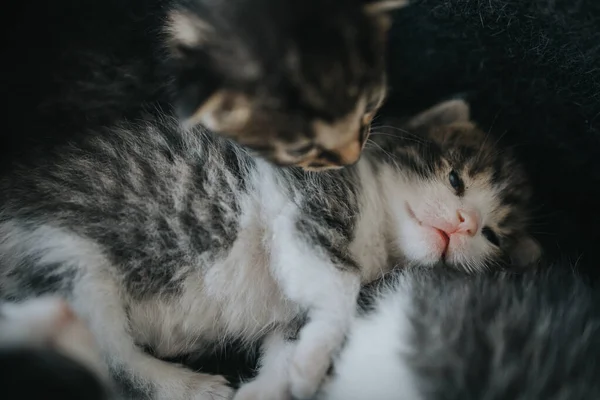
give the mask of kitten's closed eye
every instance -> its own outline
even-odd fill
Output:
[[[357,162],[366,141],[370,123],[384,99],[386,90],[384,51],[388,12],[405,5],[405,1],[373,0],[356,0],[325,2],[310,0],[291,2],[284,7],[279,0],[268,0],[264,2],[212,2],[209,8],[199,2],[187,2],[184,7],[173,10],[167,27],[169,47],[173,56],[170,61],[175,80],[174,102],[183,120],[189,125],[200,124],[213,131],[229,137],[275,163],[283,165],[295,165],[314,170],[340,167]]]
[[[488,227],[483,227],[482,231],[481,232],[484,237],[491,243],[496,246],[500,246],[500,242],[498,236]]]
[[[297,148],[291,148],[287,150],[288,154],[293,157],[301,157],[309,152],[315,148],[313,147],[315,147],[313,143],[310,143]]]

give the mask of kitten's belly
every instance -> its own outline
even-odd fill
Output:
[[[250,240],[237,240],[227,258],[204,270],[199,271],[186,279],[182,294],[170,299],[154,299],[129,305],[129,313],[132,333],[138,343],[150,346],[160,357],[169,357],[194,352],[202,351],[201,347],[209,343],[221,342],[229,338],[238,338],[250,341],[258,339],[273,326],[290,322],[299,312],[298,307],[283,297],[276,282],[270,274],[269,259],[256,239]]]

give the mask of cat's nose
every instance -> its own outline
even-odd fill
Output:
[[[473,210],[469,210],[459,209],[457,212],[458,225],[454,233],[460,233],[467,234],[473,236],[478,232],[479,226],[479,217],[477,212]]]
[[[456,234],[473,236],[478,232],[479,224],[479,214],[474,210],[458,209],[454,217],[437,217],[427,221],[427,225],[428,225],[444,233],[449,237]]]
[[[335,151],[339,157],[340,163],[342,165],[349,165],[355,163],[359,159],[362,149],[362,143],[358,140],[352,140],[351,142],[340,148]]]
[[[360,157],[362,149],[362,146],[359,141],[355,140],[350,143],[338,148],[331,150],[323,150],[313,159],[308,160],[308,168],[317,169],[324,169],[339,168],[348,165],[354,164]]]

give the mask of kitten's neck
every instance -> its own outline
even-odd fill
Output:
[[[389,217],[391,210],[385,195],[384,186],[379,169],[379,163],[367,157],[363,157],[356,166],[361,188],[360,215],[356,228],[355,237],[350,247],[350,251],[362,267],[363,283],[372,281],[380,277],[389,270],[390,262],[395,256],[393,235]]]

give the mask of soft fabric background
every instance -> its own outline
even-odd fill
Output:
[[[562,262],[566,269],[575,266],[594,281],[600,277],[597,250],[600,244],[600,2],[594,0],[422,0],[396,13],[390,44],[391,96],[383,113],[394,115],[415,112],[447,97],[463,95],[472,103],[475,118],[485,129],[492,128],[506,144],[514,148],[526,164],[536,189],[534,232],[544,245],[548,259]],[[0,87],[3,98],[3,127],[0,131],[0,168],[4,171],[15,161],[33,157],[70,137],[123,117],[135,118],[143,111],[164,107],[161,74],[155,62],[159,35],[155,28],[162,15],[164,0],[76,0],[32,1],[8,0],[3,3],[2,28],[2,69]]]

